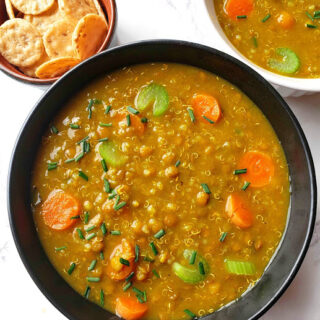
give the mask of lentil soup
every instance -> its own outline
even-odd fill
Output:
[[[320,5],[319,1],[311,0],[267,0],[263,1],[245,0],[213,0],[214,2],[218,20],[225,34],[234,46],[247,58],[261,67],[273,72],[284,75],[302,78],[320,78]],[[312,50],[310,50],[310,44],[312,44]]]
[[[110,311],[125,319],[189,319],[211,313],[239,297],[260,278],[278,246],[285,228],[289,201],[289,184],[288,169],[283,150],[270,124],[253,102],[235,87],[218,76],[193,67],[176,64],[155,63],[124,68],[95,81],[75,95],[59,113],[44,136],[35,162],[32,185],[34,218],[41,242],[50,260],[60,274],[76,291]]]

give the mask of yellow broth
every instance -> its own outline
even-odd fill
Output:
[[[254,9],[244,18],[233,19],[229,17],[225,9],[226,0],[214,0],[215,8],[219,22],[225,34],[234,46],[247,58],[259,66],[268,70],[274,72],[284,75],[302,78],[320,78],[320,6],[319,1],[311,0],[284,0],[280,1],[276,0],[254,1]],[[300,61],[300,68],[295,72],[287,74],[271,68],[269,63],[270,59],[275,59],[281,61],[282,58],[276,54],[277,48],[288,48],[294,52],[298,57]]]
[[[133,287],[147,293],[146,305],[148,310],[143,319],[190,319],[184,310],[188,309],[198,316],[211,313],[239,297],[259,279],[278,246],[285,228],[289,199],[288,169],[282,148],[273,129],[262,113],[251,100],[235,87],[218,76],[193,67],[176,64],[157,63],[128,67],[105,76],[95,81],[75,95],[57,115],[52,124],[60,131],[56,134],[49,130],[44,136],[34,165],[32,189],[42,200],[33,204],[34,218],[41,242],[51,262],[66,281],[82,295],[90,285],[89,299],[100,305],[100,290],[104,292],[104,307],[114,313],[117,298],[123,296],[136,297]],[[151,81],[165,86],[170,98],[168,111],[160,117],[153,116],[151,107],[137,115],[148,119],[143,136],[138,134],[125,123],[119,124],[116,120],[116,112],[128,106],[135,107],[136,96],[140,89]],[[61,189],[76,198],[81,206],[80,217],[73,226],[65,230],[55,230],[46,225],[43,218],[43,203],[54,189]],[[269,184],[259,188],[249,187],[243,191],[244,181],[240,175],[234,174],[242,155],[249,150],[257,150],[266,153],[271,157],[275,167],[275,174]],[[112,251],[124,238],[140,248],[139,262],[135,264],[131,288],[125,291],[126,280],[116,281],[111,279],[106,272]],[[204,280],[194,284],[185,283],[173,273],[172,266],[175,261],[187,266],[189,262],[182,256],[185,249],[196,250],[208,263],[210,271],[205,274]],[[192,122],[187,108],[191,105],[191,99],[195,93],[205,93],[213,96],[219,101],[223,115],[217,123]],[[232,223],[225,211],[227,196],[237,192],[248,205],[253,214],[253,225],[249,228],[241,229]],[[107,173],[103,170],[98,149],[101,142],[97,140],[106,137],[117,143],[119,150],[128,157],[127,163],[118,168],[109,166]],[[255,275],[247,276],[230,274],[226,269],[224,259],[253,262],[256,269]],[[120,198],[128,204],[117,212],[108,206],[110,194],[105,192],[103,177],[108,180],[112,189],[117,188]],[[77,162],[64,163],[73,158],[82,150],[77,142],[89,135],[90,151]],[[99,99],[98,103],[93,104],[91,120],[87,108],[90,99]],[[84,237],[96,232],[95,237],[89,240],[80,239],[77,228],[81,230]],[[166,234],[158,240],[153,236],[162,228]],[[206,183],[212,194],[204,193],[201,183]],[[154,254],[149,245],[153,240],[159,255]],[[104,221],[108,231],[104,237],[100,227]],[[57,162],[57,168],[48,171],[48,163]],[[67,272],[72,262],[77,264],[70,276]],[[87,282],[88,277],[99,277],[99,282]],[[94,259],[98,261],[92,271],[87,270]],[[80,169],[88,176],[88,181],[79,176]],[[99,123],[112,123],[111,127],[100,127]],[[79,125],[80,129],[70,129],[70,123]],[[84,216],[85,211],[90,213],[87,225]],[[85,229],[93,225],[97,226],[86,233]],[[120,235],[110,234],[113,230],[120,231]],[[107,115],[105,111],[110,104],[111,110]],[[145,261],[145,257],[150,258],[153,262]]]

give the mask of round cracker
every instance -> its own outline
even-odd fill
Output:
[[[16,19],[7,20],[0,28],[0,52],[8,62],[14,65],[21,67],[25,67],[30,66],[34,64],[41,59],[44,49],[41,35],[35,27],[30,23],[22,19],[14,18]]]
[[[44,34],[53,23],[61,19],[61,13],[59,9],[57,1],[56,0],[50,9],[38,15],[32,15],[28,14],[24,15],[24,19],[25,19],[34,25],[39,31],[42,35]]]
[[[50,58],[67,57],[76,57],[76,52],[73,45],[72,40],[72,35],[75,28],[75,25],[67,20],[64,19],[56,22],[51,26],[43,36],[43,40],[46,52]]]
[[[73,19],[77,21],[79,20],[86,15],[91,13],[98,14],[98,13],[97,9],[93,0],[58,0],[60,9],[63,14],[67,17]]]
[[[21,12],[25,14],[35,14],[33,15],[39,14],[47,10],[54,4],[55,0],[11,0],[13,6]]]
[[[38,67],[35,73],[38,78],[43,79],[56,77],[62,75],[73,67],[80,62],[80,60],[76,58],[68,57],[62,57],[54,59],[53,59],[46,62]]]
[[[38,62],[31,66],[27,67],[19,67],[20,71],[21,71],[28,76],[33,77],[35,78],[36,76],[35,71],[36,73],[37,68],[42,64],[49,60],[48,54],[44,53],[43,56]]]
[[[10,19],[14,19],[15,17],[14,9],[13,8],[12,4],[10,0],[5,0],[5,3],[7,14],[9,18]]]
[[[79,57],[82,60],[87,58],[91,56],[96,53],[102,44],[106,36],[107,32],[107,26],[104,19],[100,16],[95,14],[88,14],[79,21],[74,31],[72,40]]]

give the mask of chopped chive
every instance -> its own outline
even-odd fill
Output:
[[[102,159],[101,162],[102,167],[105,173],[106,171],[107,173],[108,169],[107,165],[104,159]]]
[[[104,260],[104,254],[102,250],[100,253],[100,259],[103,260]]]
[[[189,262],[190,265],[193,265],[195,262],[197,254],[197,251],[193,250],[193,251],[190,257]]]
[[[187,108],[187,110],[189,114],[190,118],[192,122],[195,122],[195,117],[192,109],[191,108]]]
[[[105,223],[106,222],[103,222],[100,227],[101,230],[103,235],[105,236],[107,233],[107,229]]]
[[[201,183],[201,187],[202,187],[205,193],[210,194],[211,194],[211,192],[207,184],[203,183]]]
[[[91,231],[95,228],[97,227],[94,225],[91,226],[85,229],[86,233],[87,232]]]
[[[70,159],[65,160],[64,164],[65,163],[67,164],[73,162],[76,160],[74,158]]]
[[[228,233],[229,232],[223,232],[220,237],[219,241],[222,242],[224,242],[225,239]]]
[[[73,272],[76,266],[77,265],[73,262],[72,262],[68,270],[67,271],[67,272],[70,276]]]
[[[56,134],[60,133],[59,132],[57,128],[53,125],[52,125],[50,129],[51,133]]]
[[[198,265],[200,274],[203,275],[205,275],[205,272],[203,263],[200,261]]]
[[[246,181],[241,189],[241,190],[245,191],[249,186],[250,184],[251,183]]]
[[[175,167],[179,167],[179,166],[181,163],[180,159],[179,161],[178,159],[176,163],[175,162]]]
[[[214,121],[213,121],[207,117],[203,115],[202,117],[211,124],[214,124]]]
[[[314,21],[314,19],[311,14],[307,11],[305,12],[307,16],[310,20]]]
[[[147,256],[145,256],[143,260],[149,262],[154,262],[155,260]]]
[[[320,15],[320,10],[318,10],[314,12],[314,16]]]
[[[253,36],[252,39],[254,47],[258,48],[256,47],[258,47],[258,42],[257,38]]]
[[[50,162],[52,163],[48,163],[48,165],[47,170],[50,171],[56,169],[58,167],[58,163],[56,162]]]
[[[245,19],[248,17],[245,15],[241,15],[237,16],[237,19]]]
[[[133,287],[132,290],[137,294],[141,296],[145,295],[144,294],[144,292],[135,287]]]
[[[127,204],[125,203],[127,202],[123,201],[122,202],[118,204],[115,206],[114,205],[114,210],[118,211],[119,210]]]
[[[306,24],[307,27],[313,29],[317,28],[317,26],[315,25],[310,24]]]
[[[197,318],[196,317],[196,315],[188,309],[185,309],[184,311],[187,315],[191,317],[191,319]]]
[[[88,153],[90,150],[90,144],[86,141],[84,141],[82,146],[83,150],[84,153]]]
[[[150,242],[149,244],[154,254],[154,255],[158,255],[158,251],[154,243],[155,242]]]
[[[147,294],[145,290],[143,293],[143,298],[144,302],[147,302]]]
[[[110,193],[111,190],[109,181],[105,178],[104,179],[104,186],[105,192]]]
[[[260,21],[264,23],[265,22],[271,17],[271,14],[268,14]]]
[[[117,196],[117,193],[115,189],[113,190],[112,191],[109,197],[108,198],[108,199],[112,199]]]
[[[131,125],[131,121],[130,114],[127,114],[126,116],[126,120],[127,126],[130,126]]]
[[[133,277],[135,273],[136,272],[132,272],[129,274],[130,275],[126,277],[125,280],[127,282],[129,282]]]
[[[93,260],[88,268],[88,272],[89,271],[95,270],[94,269],[97,263],[97,260]]]
[[[103,306],[104,306],[104,293],[102,289],[100,291],[100,305]]]
[[[78,174],[79,176],[80,177],[87,181],[89,180],[88,176],[82,171],[80,169]]]
[[[148,119],[144,117],[142,118],[141,119],[142,124],[143,123],[147,123],[148,121]]]
[[[88,105],[86,109],[88,110],[88,119],[91,119],[92,117],[92,109],[93,103],[94,103],[92,99],[90,99]]]
[[[76,220],[74,219],[79,219],[80,217],[80,215],[76,215],[78,216],[73,216],[69,219]]]
[[[100,277],[88,277],[85,279],[89,282],[100,282]]]
[[[137,298],[140,303],[143,304],[145,302],[140,295],[136,295]]]
[[[159,239],[163,237],[166,233],[164,229],[162,229],[158,231],[154,236],[156,239]]]
[[[83,151],[81,152],[74,158],[75,162],[79,162],[84,156],[84,152]]]
[[[136,244],[135,247],[135,262],[138,262],[139,259],[140,249],[139,245]]]
[[[77,124],[75,124],[71,123],[70,126],[71,129],[78,129],[81,127]]]
[[[86,137],[77,142],[76,144],[79,145],[90,138],[88,137],[90,136],[86,136]]]
[[[243,174],[247,173],[247,169],[245,167],[244,169],[240,169],[234,170],[233,174],[236,175]]]
[[[130,266],[130,262],[127,260],[121,257],[120,256],[119,262],[120,260],[120,263],[126,266]]]
[[[55,248],[55,251],[61,251],[66,249],[68,247],[65,246],[61,246],[63,247],[59,247]]]
[[[102,102],[102,100],[98,99],[94,98],[96,99],[93,99],[93,103],[96,104],[101,104]]]
[[[85,239],[89,241],[90,240],[95,237],[96,237],[97,234],[96,233],[92,233],[88,235],[87,235]]]
[[[111,127],[112,125],[112,123],[101,123],[100,121],[99,126],[104,127]]]
[[[110,112],[111,106],[109,105],[106,107],[105,114],[108,114]]]
[[[126,291],[131,287],[132,283],[133,282],[130,282],[126,283],[127,284],[123,287],[123,291]]]
[[[102,138],[97,141],[99,142],[104,142],[110,140],[106,137],[104,138]]]
[[[84,240],[85,239],[81,230],[82,229],[77,228],[76,230],[78,234],[80,239]]]
[[[84,223],[87,224],[89,220],[89,214],[90,216],[89,212],[85,212],[84,215]]]
[[[135,115],[138,115],[140,112],[132,107],[130,106],[128,106],[127,109],[129,112]]]
[[[154,275],[158,278],[160,278],[160,276],[156,270],[154,268],[152,271]]]
[[[121,232],[118,230],[113,230],[109,233],[112,235],[121,235]]]
[[[116,195],[116,200],[114,206],[114,207],[118,205],[120,200],[120,196],[118,195]]]
[[[88,286],[87,286],[84,293],[84,297],[87,299],[88,299],[90,294],[91,288]]]

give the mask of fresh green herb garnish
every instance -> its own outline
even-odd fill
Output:
[[[67,164],[75,161],[75,159],[73,158],[71,159],[69,159],[65,160],[66,165]]]
[[[112,123],[101,123],[100,121],[99,126],[104,127],[111,127],[112,125]]]
[[[103,222],[100,227],[101,230],[103,235],[105,236],[107,233],[107,229],[105,223],[106,222]]]
[[[92,109],[93,103],[94,103],[92,99],[90,99],[88,104],[86,108],[88,111],[88,119],[91,119],[92,117]]]
[[[135,262],[138,262],[139,259],[140,249],[139,245],[136,244],[135,247]]]
[[[76,230],[78,234],[80,239],[84,240],[85,238],[83,235],[82,231],[80,230],[82,229],[77,228]]]
[[[100,277],[88,277],[85,279],[89,282],[100,282]]]
[[[150,242],[149,244],[154,254],[154,255],[158,255],[158,251],[154,243],[155,242]]]
[[[203,115],[202,117],[211,124],[215,124],[213,123],[215,122],[205,116]]]
[[[89,180],[88,176],[82,171],[80,169],[78,174],[79,176],[80,177],[85,180],[88,181]]]
[[[251,183],[246,181],[241,189],[244,191],[249,187],[250,184]]]
[[[195,117],[192,109],[191,108],[187,108],[188,113],[192,122],[195,122]]]
[[[156,239],[159,239],[163,237],[166,233],[164,229],[162,229],[158,231],[154,236]]]
[[[314,19],[309,12],[305,11],[307,12],[305,12],[307,16],[310,20],[314,21]]]
[[[126,277],[125,281],[128,282],[132,279],[135,273],[136,272],[131,272],[128,277]]]
[[[223,232],[220,237],[219,241],[222,242],[224,242],[225,239],[228,233],[229,232]]]
[[[258,48],[256,47],[258,47],[258,42],[257,38],[253,36],[252,39],[254,47]]]
[[[74,158],[75,162],[79,162],[84,156],[84,152],[83,151],[81,152]]]
[[[237,16],[237,19],[245,19],[248,17],[245,15],[241,15]]]
[[[120,256],[119,262],[120,260],[120,263],[126,266],[130,266],[130,262],[127,260],[121,257]]]
[[[88,272],[89,271],[95,270],[94,269],[97,263],[97,260],[93,260],[88,268]]]
[[[88,235],[87,235],[85,239],[88,241],[95,237],[96,237],[97,234],[96,233],[92,233]]]
[[[155,260],[147,256],[145,256],[143,260],[149,262],[154,262]]]
[[[97,141],[99,142],[104,142],[110,140],[106,137],[104,138],[102,138]]]
[[[100,253],[100,259],[103,260],[104,260],[104,254],[102,250]]]
[[[73,272],[76,266],[77,265],[73,262],[72,262],[68,270],[67,271],[67,272],[70,276]]]
[[[100,291],[100,305],[103,306],[104,306],[104,293],[102,289]]]
[[[88,286],[87,286],[84,293],[84,297],[87,299],[88,299],[90,294],[91,288]]]
[[[96,226],[94,225],[91,226],[85,229],[86,232],[89,232],[96,228]]]
[[[60,133],[59,132],[57,128],[53,125],[52,125],[50,129],[51,133],[56,134]]]
[[[110,185],[109,181],[105,178],[104,179],[104,186],[105,192],[110,193],[111,191]]]
[[[178,167],[181,163],[180,159],[179,161],[178,159],[176,163],[175,162],[175,167]]]
[[[185,309],[184,311],[189,317],[190,315],[191,320],[192,319],[196,318],[196,315],[188,309]]]
[[[210,194],[211,194],[211,192],[207,184],[203,183],[201,183],[201,187],[202,187],[205,193]]]
[[[127,282],[123,288],[123,291],[126,291],[131,287],[132,283],[133,282],[128,282],[128,284]]]
[[[129,112],[135,115],[138,115],[140,112],[132,107],[130,106],[128,106],[127,109]]]
[[[130,126],[131,125],[131,121],[130,114],[127,114],[126,116],[126,120],[127,126]]]
[[[47,170],[50,171],[56,169],[58,166],[58,162],[50,162],[52,163],[48,163],[48,165]]]
[[[102,167],[104,172],[107,172],[108,170],[107,164],[106,163],[104,159],[102,159],[101,162]]]
[[[245,167],[244,169],[240,169],[234,170],[233,174],[236,175],[243,174],[247,173],[247,169]]]
[[[192,265],[194,264],[196,259],[197,253],[197,251],[193,250],[189,260],[189,264]]]
[[[313,29],[317,28],[317,26],[315,25],[310,24],[306,24],[307,27]]]
[[[261,21],[264,23],[265,22],[271,17],[271,14],[267,14]]]
[[[75,124],[71,123],[70,126],[71,129],[78,129],[81,127],[77,124]]]
[[[114,208],[115,211],[117,211],[124,207],[126,204],[126,203],[127,202],[124,201],[120,202],[121,203],[115,205]]]
[[[55,248],[55,251],[61,251],[66,249],[67,247],[66,246],[62,246],[62,247]]]
[[[118,230],[113,230],[109,233],[112,235],[121,235],[121,232]]]
[[[109,105],[106,107],[105,114],[108,114],[110,112],[111,106]]]
[[[158,278],[160,278],[160,276],[158,272],[154,269],[152,271],[154,275]]]
[[[76,144],[79,145],[90,138],[88,137],[90,136],[86,136],[86,137],[77,142]]]
[[[198,265],[200,274],[203,275],[205,275],[205,272],[203,263],[200,261]]]
[[[144,117],[142,118],[141,119],[142,124],[143,123],[147,123],[148,121],[148,119]]]
[[[80,215],[76,215],[78,216],[74,216],[69,219],[73,220],[81,218],[80,217]]]
[[[89,212],[85,212],[84,215],[84,223],[87,224],[89,220]]]

